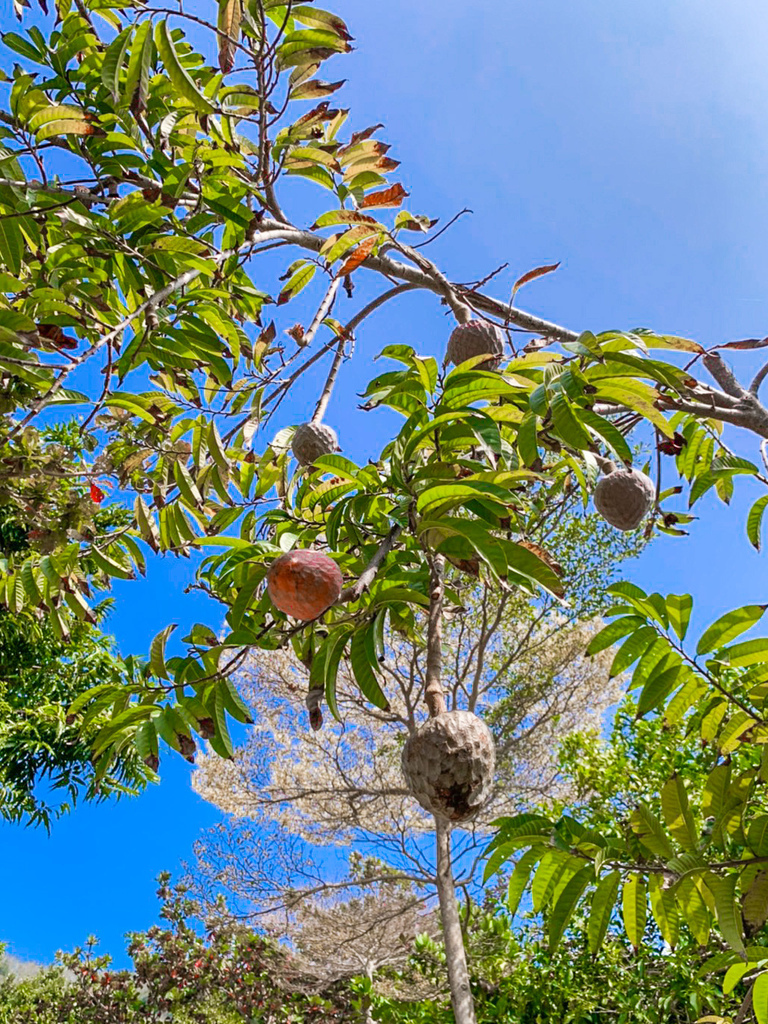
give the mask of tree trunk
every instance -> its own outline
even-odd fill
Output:
[[[372,1000],[370,994],[366,994],[363,1001],[364,1020],[365,1024],[374,1024],[372,1008]],[[373,964],[369,959],[365,966],[365,975],[372,987],[373,984],[374,972]]]
[[[456,897],[452,869],[451,844],[450,840],[451,828],[449,823],[436,817],[437,883],[452,1005],[456,1024],[476,1024],[476,1018]]]

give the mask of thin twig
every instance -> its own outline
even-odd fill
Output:
[[[456,214],[440,229],[431,237],[423,242],[413,246],[412,248],[417,249],[422,248],[432,243],[450,228],[459,218],[465,214],[473,214],[472,210],[468,208],[464,208]]]

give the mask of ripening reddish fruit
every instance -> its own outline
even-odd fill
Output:
[[[295,550],[281,556],[272,564],[267,575],[267,588],[270,599],[279,610],[297,619],[310,620],[320,615],[338,600],[343,584],[342,574],[334,561],[325,554],[309,550]]]

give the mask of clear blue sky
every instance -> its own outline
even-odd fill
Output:
[[[447,219],[466,205],[473,210],[430,250],[454,280],[477,279],[508,260],[494,292],[503,297],[516,276],[536,265],[562,260],[559,272],[522,290],[519,304],[575,329],[645,326],[696,338],[706,345],[768,333],[768,72],[768,11],[761,2],[637,0],[476,0],[472,5],[456,0],[341,0],[332,7],[348,19],[358,50],[332,64],[328,74],[350,80],[339,100],[351,108],[354,128],[383,121],[414,210]],[[58,947],[72,947],[94,931],[110,951],[120,952],[123,932],[152,924],[155,913],[153,878],[190,855],[193,840],[218,814],[190,792],[188,766],[167,756],[161,786],[138,801],[85,808],[56,825],[52,835],[6,826],[0,829],[5,890],[0,935],[18,956],[48,961]],[[688,540],[657,540],[632,576],[655,588],[696,594],[699,623],[745,601],[766,600],[766,557],[750,550],[744,533],[745,499],[739,498],[727,515],[714,498],[701,503],[702,520]],[[437,354],[444,346],[446,323],[432,297],[407,295],[399,307],[386,307],[358,336],[358,358],[345,368],[329,414],[352,458],[376,451],[387,425],[385,417],[361,423],[354,397],[371,368],[362,356],[400,339]],[[147,582],[117,586],[119,602],[111,623],[123,651],[146,651],[150,638],[168,622],[218,621],[204,600],[182,594],[191,577],[189,563],[164,558],[153,563]],[[319,388],[315,378],[285,414],[294,422]],[[326,200],[306,184],[299,209],[321,211]],[[733,433],[732,442],[755,456],[754,439]],[[735,355],[737,369],[747,375],[755,360]]]

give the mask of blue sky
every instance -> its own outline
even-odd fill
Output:
[[[763,65],[768,46],[768,10],[757,2],[594,0],[476,0],[472,5],[450,0],[370,0],[363,4],[342,0],[333,7],[348,20],[358,49],[329,67],[328,77],[349,79],[339,101],[352,108],[353,128],[383,121],[413,211],[447,219],[465,206],[473,209],[428,251],[454,280],[472,280],[509,261],[492,291],[504,298],[515,278],[535,265],[562,260],[559,271],[521,291],[519,305],[574,329],[647,326],[696,338],[706,345],[768,333],[768,82]],[[188,766],[169,756],[163,764],[163,784],[137,801],[82,808],[55,826],[52,834],[6,826],[0,828],[0,856],[7,881],[0,934],[18,956],[43,960],[96,932],[110,951],[120,952],[123,932],[151,925],[155,914],[153,877],[189,856],[195,837],[219,815],[190,791]],[[731,511],[709,498],[689,539],[656,541],[631,576],[644,585],[696,595],[699,625],[737,604],[766,599],[766,557],[752,552],[744,534],[749,488],[740,482]],[[424,352],[441,353],[448,325],[433,297],[411,294],[371,318],[358,336],[357,357],[344,367],[328,416],[353,459],[373,454],[386,434],[388,418],[360,419],[354,395],[372,371],[367,358],[392,341],[406,341]],[[146,582],[116,586],[118,604],[110,623],[124,652],[142,652],[166,622],[218,621],[203,598],[182,593],[191,579],[190,563],[166,558],[153,562]],[[307,183],[289,193],[299,223],[326,208],[327,199]],[[295,422],[309,413],[325,372],[320,372],[295,395],[281,422]],[[734,354],[732,362],[744,378],[755,365],[754,356]],[[731,442],[756,457],[754,438],[733,432]],[[353,310],[372,289],[363,282]],[[16,29],[8,15],[1,16],[0,26]]]

